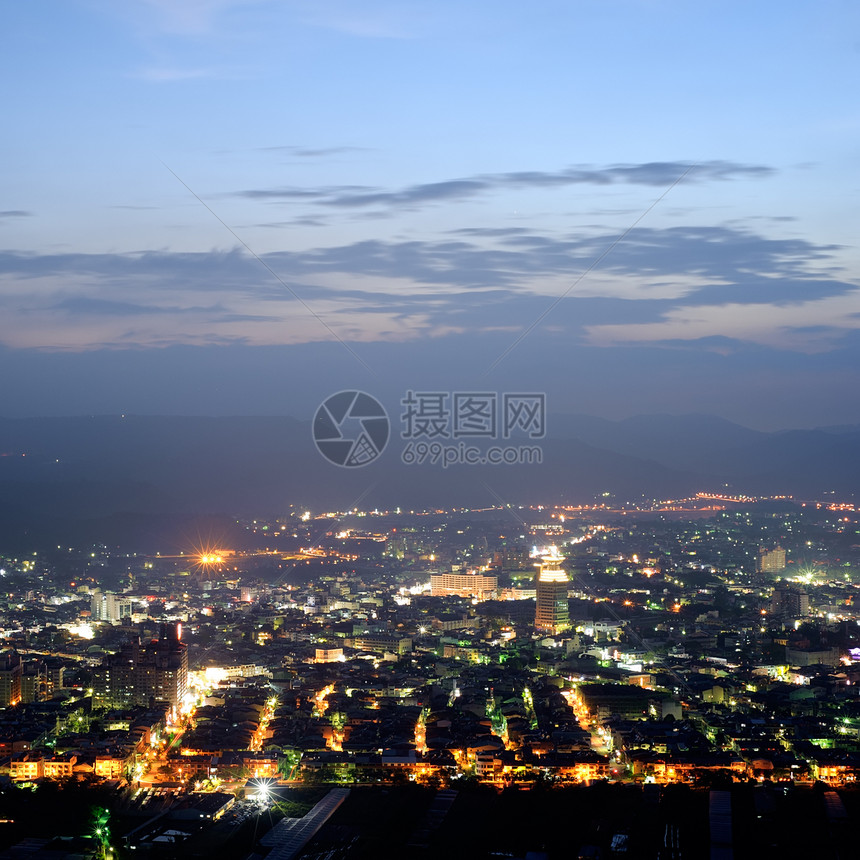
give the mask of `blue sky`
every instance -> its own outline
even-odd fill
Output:
[[[860,422],[860,312],[858,227],[860,8],[849,2],[506,2],[241,2],[237,0],[51,0],[4,6],[0,58],[5,86],[0,246],[0,412],[9,416],[121,412],[309,415],[328,392],[355,385],[392,399],[407,388],[546,390],[551,410],[620,417],[647,412],[711,412],[762,429]]]

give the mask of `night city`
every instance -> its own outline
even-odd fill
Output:
[[[860,802],[860,252],[857,236],[859,9],[845,3],[684,3],[679,0],[549,0],[539,5],[413,0],[49,0],[8,6],[0,13],[6,86],[0,241],[0,860],[400,860],[749,860],[855,856]]]

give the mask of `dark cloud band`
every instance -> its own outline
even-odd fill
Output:
[[[570,167],[556,172],[528,171],[478,175],[471,177],[415,185],[393,190],[357,186],[324,187],[316,189],[294,188],[252,189],[236,192],[236,196],[260,200],[291,202],[301,200],[323,206],[346,209],[378,206],[385,207],[416,207],[437,202],[450,202],[475,198],[480,195],[497,191],[537,188],[557,188],[575,185],[589,185],[604,186],[618,184],[663,187],[675,181],[687,171],[685,182],[719,181],[766,178],[775,173],[775,168],[759,165],[748,165],[725,161],[712,161],[693,165],[688,162],[657,162],[613,165],[599,168],[588,166]]]

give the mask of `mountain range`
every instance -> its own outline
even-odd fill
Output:
[[[457,466],[405,465],[399,461],[404,442],[395,436],[378,460],[362,468],[340,468],[327,463],[313,446],[310,422],[287,417],[252,417],[110,416],[0,419],[0,531],[5,534],[92,533],[108,522],[135,531],[134,523],[170,522],[180,518],[219,515],[230,517],[287,515],[292,506],[319,509],[454,507],[506,503],[589,502],[607,493],[618,499],[678,498],[700,491],[723,491],[759,495],[788,494],[803,498],[820,498],[828,492],[846,500],[852,497],[860,478],[860,426],[845,426],[771,432],[753,430],[714,416],[694,415],[644,415],[616,421],[583,415],[548,415],[546,439],[535,441],[543,451],[540,465]]]

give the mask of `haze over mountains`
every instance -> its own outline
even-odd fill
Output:
[[[860,427],[852,426],[765,433],[707,415],[647,415],[616,421],[580,415],[549,415],[541,465],[491,466],[407,466],[398,461],[404,442],[395,434],[381,457],[365,468],[345,469],[327,464],[313,446],[309,422],[287,417],[192,417],[130,416],[0,419],[0,512],[5,532],[36,536],[84,534],[97,540],[161,529],[164,524],[195,516],[284,516],[295,506],[322,509],[477,506],[503,503],[589,502],[604,492],[621,499],[682,497],[695,492],[725,489],[752,494],[788,494],[811,499],[833,491],[842,499],[852,496],[860,477]]]

